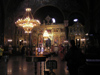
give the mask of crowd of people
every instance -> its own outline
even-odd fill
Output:
[[[69,70],[70,75],[82,75],[80,74],[85,75],[86,75],[86,69],[84,68],[88,67],[86,65],[86,58],[93,56],[91,57],[95,57],[92,55],[91,54],[97,55],[95,56],[99,55],[98,58],[100,59],[100,58],[99,58],[100,54],[99,48],[95,47],[93,42],[89,42],[91,43],[85,48],[85,52],[83,53],[81,48],[80,48],[76,46],[75,45],[75,41],[74,40],[70,40],[68,44],[68,47],[64,46],[61,44],[59,45],[59,49],[57,53],[60,57],[60,59],[68,63],[66,64],[67,66],[68,72]],[[24,46],[22,46],[20,52],[20,53],[22,56],[27,55],[34,55],[35,53],[35,49],[33,50],[29,48],[25,49],[27,48]],[[2,46],[0,46],[0,60],[3,55],[3,53],[4,49],[3,51]],[[51,51],[53,51],[54,47],[55,46],[51,46]],[[10,52],[11,54],[13,53],[11,52]],[[8,48],[11,49],[13,48]],[[84,73],[83,71],[84,69]]]

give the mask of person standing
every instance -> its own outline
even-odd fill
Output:
[[[23,46],[21,50],[21,55],[24,56],[25,54],[25,46]]]
[[[63,60],[64,54],[64,47],[61,43],[59,46],[59,55],[61,60]]]
[[[23,41],[22,39],[19,46],[20,50],[19,52],[21,53],[22,51],[21,52],[23,45]]]
[[[4,48],[3,50],[2,46],[0,46],[0,60],[1,62],[1,57],[2,59]]]
[[[85,62],[85,57],[83,53],[81,51],[79,47],[78,49],[75,45],[75,41],[74,40],[70,40],[69,47],[70,45],[70,47],[67,53],[66,54],[64,59],[67,61],[67,64],[70,75],[78,75],[78,71],[79,67],[83,65]]]

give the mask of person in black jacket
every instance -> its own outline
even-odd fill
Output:
[[[23,46],[21,50],[21,55],[24,56],[25,54],[25,46]]]
[[[79,47],[78,49],[75,45],[75,41],[73,40],[71,40],[70,43],[70,47],[68,51],[65,56],[65,60],[67,61],[67,64],[70,75],[78,75],[78,68],[85,63],[85,57],[81,51]]]

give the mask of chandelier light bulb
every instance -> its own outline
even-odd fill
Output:
[[[31,10],[31,8],[26,8],[26,11],[30,12]]]

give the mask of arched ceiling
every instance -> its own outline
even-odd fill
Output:
[[[21,2],[25,1],[23,0],[2,0],[3,2],[4,7],[6,12],[12,13],[16,11],[17,8],[19,8]]]
[[[58,4],[58,8],[59,6],[64,13],[65,15],[64,17],[61,11],[55,7],[51,6],[47,6],[39,8],[34,14],[34,18],[36,18],[40,19],[41,23],[43,19],[48,15],[50,15],[50,17],[54,17],[58,19],[56,19],[57,21],[57,23],[62,23],[64,19],[65,16],[68,15],[68,13],[71,13],[76,10],[77,11],[82,12],[86,18],[89,18],[86,20],[89,20],[90,18],[91,24],[95,25],[91,22],[93,22],[93,20],[98,20],[98,24],[99,23],[100,17],[99,18],[100,14],[100,8],[99,10],[100,6],[100,0],[93,0],[95,1],[89,0],[57,0],[57,1],[55,0],[54,2],[55,2],[57,6]],[[26,1],[24,0],[2,0],[4,8],[5,12],[6,10],[5,14],[7,14],[9,13],[11,16],[13,12],[14,14],[19,7],[20,9],[20,6],[21,2]],[[53,4],[53,2],[53,0],[48,0],[48,5],[49,3],[49,2]],[[76,5],[80,6],[77,8],[76,7],[75,9]],[[71,17],[74,18],[75,14],[73,17],[73,14],[70,18],[71,18]],[[42,0],[38,0],[41,3]],[[34,1],[36,2],[37,0],[33,0],[34,3]],[[82,20],[83,21],[85,19],[82,19]],[[83,18],[84,18],[85,17],[80,17]],[[79,17],[78,15],[77,17]],[[70,20],[72,19],[68,19]],[[29,0],[26,0],[27,1]]]
[[[34,18],[39,19],[42,24],[44,19],[45,21],[45,19],[48,15],[52,18],[55,18],[56,19],[56,23],[63,23],[64,19],[64,15],[63,14],[57,7],[51,6],[45,6],[40,8],[35,12],[34,17]]]
[[[78,23],[79,21],[82,25],[86,24],[84,23],[85,21],[85,17],[81,14],[77,12],[73,12],[75,13],[70,14],[68,20],[69,20],[69,24],[70,26],[74,24],[74,20],[73,22],[74,19],[78,19]]]
[[[71,3],[70,2],[73,2],[72,4],[76,1],[81,8],[80,11],[86,12],[85,11],[89,11],[89,9],[91,9],[91,10],[93,9],[93,10],[98,11],[100,7],[100,4],[99,3],[100,3],[100,0],[94,0],[93,2],[92,0],[75,0],[75,1],[73,0],[70,1],[70,0],[64,0],[62,1],[62,0],[58,0],[57,2],[61,2],[56,4],[60,4],[62,6],[64,5],[68,6],[67,2]],[[7,10],[8,12],[11,12],[12,11],[12,12],[15,11],[16,9],[19,8],[21,2],[23,2],[24,0],[2,0],[3,1],[4,7],[7,8],[5,10]],[[42,0],[38,0],[38,1],[42,1]],[[48,1],[52,1],[52,0],[48,0]],[[74,4],[75,6],[76,4]],[[1,0],[0,0],[1,1]],[[66,4],[67,4],[67,5]],[[73,5],[72,5],[73,6]],[[91,7],[91,8],[90,8]]]

